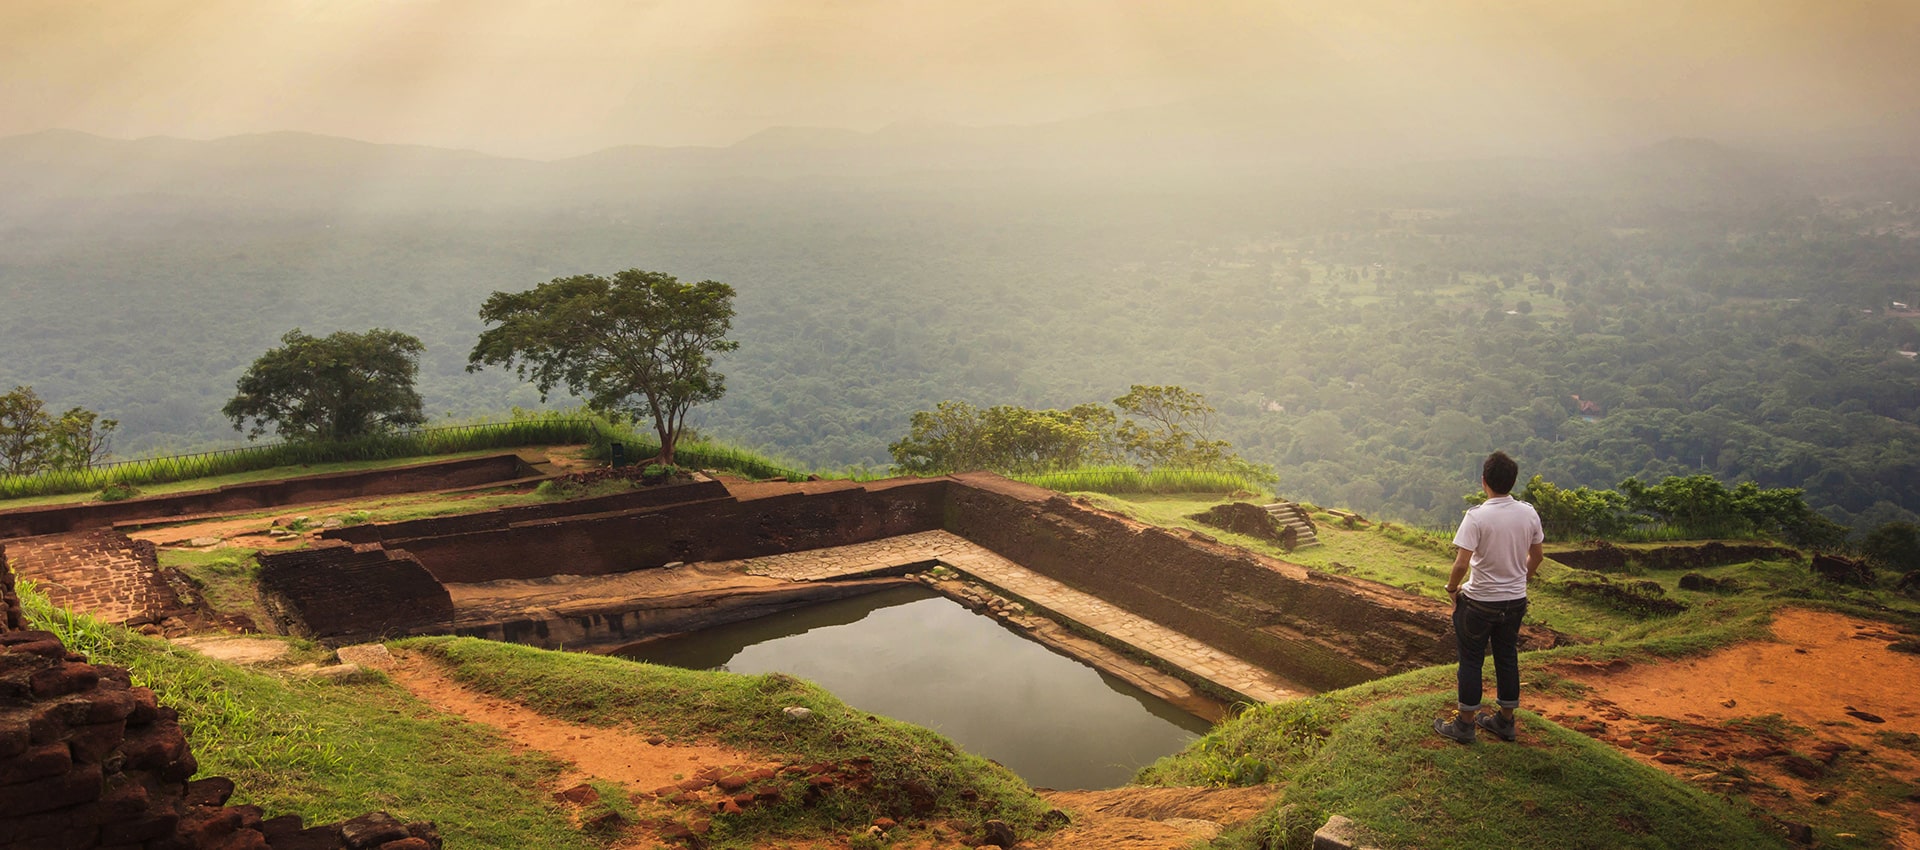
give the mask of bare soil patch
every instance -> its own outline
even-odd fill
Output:
[[[170,642],[193,650],[208,657],[238,664],[271,664],[288,659],[291,647],[286,641],[273,639],[217,636],[174,637]]]
[[[546,717],[516,702],[489,696],[461,685],[432,663],[403,654],[389,674],[416,696],[440,710],[493,728],[517,744],[562,758],[577,767],[570,784],[593,779],[621,784],[634,792],[646,792],[687,779],[706,767],[722,765],[781,766],[744,752],[716,745],[667,741],[639,730],[629,731],[592,726]]]
[[[1127,850],[1182,850],[1219,834],[1224,828],[1244,822],[1269,807],[1279,790],[1272,786],[1246,788],[1130,787],[1100,791],[1051,791],[1041,794],[1051,804],[1074,814],[1074,822],[1041,845],[1052,850],[1097,850],[1101,848],[1123,848]]]
[[[1774,640],[1743,643],[1699,658],[1648,664],[1562,662],[1547,669],[1588,688],[1580,698],[1550,696],[1534,701],[1546,717],[1616,747],[1636,759],[1709,790],[1743,799],[1789,824],[1808,824],[1824,834],[1856,830],[1863,818],[1878,818],[1891,847],[1920,850],[1920,656],[1889,649],[1893,642],[1910,638],[1889,625],[1830,612],[1790,609],[1776,613],[1772,626]]]

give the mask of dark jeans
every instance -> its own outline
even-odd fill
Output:
[[[1458,702],[1463,710],[1478,708],[1482,700],[1483,682],[1482,665],[1491,641],[1496,676],[1497,704],[1505,708],[1518,707],[1520,684],[1517,656],[1518,633],[1528,606],[1527,599],[1496,602],[1479,602],[1459,593],[1455,599],[1453,618],[1458,654]]]

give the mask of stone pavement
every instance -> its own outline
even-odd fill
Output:
[[[1015,597],[1055,619],[1070,622],[1105,636],[1109,641],[1215,684],[1220,688],[1260,703],[1296,698],[1311,692],[1266,670],[1019,565],[991,551],[945,531],[929,531],[861,544],[747,559],[730,563],[752,574],[798,581],[831,580],[878,573],[909,565],[941,563],[1004,594]]]
[[[185,607],[158,567],[154,543],[133,540],[109,528],[55,535],[5,540],[6,557],[15,575],[32,580],[39,591],[54,604],[110,623],[138,625],[158,621],[179,612]]]

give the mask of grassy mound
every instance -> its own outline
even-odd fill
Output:
[[[1142,781],[1166,784],[1249,784],[1269,780],[1287,785],[1281,801],[1261,818],[1213,843],[1216,850],[1295,850],[1312,846],[1311,834],[1331,813],[1343,814],[1364,825],[1379,847],[1433,850],[1522,847],[1609,850],[1616,848],[1784,848],[1788,846],[1728,803],[1627,758],[1584,736],[1522,711],[1523,746],[1488,740],[1467,748],[1433,736],[1429,723],[1452,706],[1450,694],[1428,694],[1366,701],[1381,689],[1370,687],[1255,708],[1222,726],[1184,751],[1142,771]]]
[[[823,795],[784,794],[778,803],[713,820],[711,839],[723,846],[749,846],[752,838],[773,834],[843,834],[885,816],[907,823],[943,818],[974,826],[990,818],[1008,821],[1022,836],[1040,830],[1047,807],[1018,777],[999,765],[957,750],[950,742],[926,729],[857,711],[818,686],[779,673],[753,676],[683,670],[602,656],[586,656],[466,638],[433,637],[407,640],[397,645],[442,661],[456,679],[480,691],[516,701],[548,716],[600,726],[640,725],[674,738],[711,740],[799,763],[846,763],[871,758],[872,783],[863,787],[840,786]],[[814,712],[805,722],[788,718],[782,710],[796,705]]]

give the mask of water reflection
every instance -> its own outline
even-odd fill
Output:
[[[1127,683],[1050,650],[927,589],[906,587],[713,629],[694,635],[629,647],[620,654],[645,661],[695,669],[720,669],[742,673],[784,672],[816,682],[853,706],[938,730],[969,751],[999,761],[1038,787],[1101,788],[1125,784],[1139,767],[1179,750],[1207,729],[1210,724]]]

